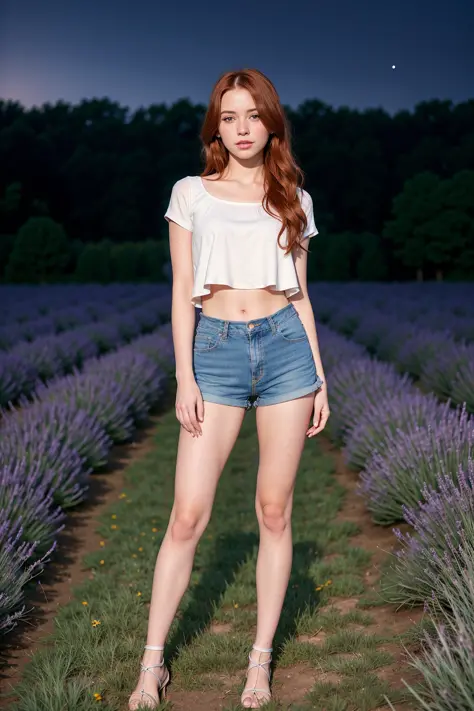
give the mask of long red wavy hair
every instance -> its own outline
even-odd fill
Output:
[[[262,122],[270,134],[264,153],[264,176],[265,194],[261,204],[266,212],[282,220],[282,225],[277,238],[278,245],[288,254],[296,244],[300,244],[301,237],[307,225],[307,219],[298,195],[297,188],[302,188],[304,183],[304,174],[292,156],[290,127],[274,85],[264,74],[254,68],[225,72],[218,80],[212,91],[200,135],[206,165],[200,177],[204,177],[214,174],[222,174],[229,161],[229,152],[217,135],[219,128],[222,96],[229,90],[236,88],[248,89],[254,100]],[[286,228],[287,234],[287,247],[281,245],[280,238]],[[277,211],[277,216],[272,212],[271,208]]]

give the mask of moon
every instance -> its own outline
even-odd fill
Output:
[[[397,65],[392,65],[391,69],[392,67],[392,70],[395,70],[396,66]]]

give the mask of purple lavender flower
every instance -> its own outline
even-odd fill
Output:
[[[63,366],[57,346],[57,341],[58,337],[54,336],[37,337],[32,343],[22,342],[18,343],[9,353],[12,357],[18,358],[29,365],[38,375],[39,378],[45,381],[51,378],[55,375],[63,373]]]
[[[445,333],[429,331],[425,329],[419,329],[415,332],[411,333],[410,337],[402,344],[397,353],[397,363],[401,371],[406,372],[415,377],[420,377],[426,363],[436,358],[438,353],[442,352],[446,344],[449,343],[449,336]]]
[[[46,471],[43,463],[39,461],[33,462],[27,455],[17,458],[15,463],[9,461],[2,452],[0,456],[0,509],[4,521],[8,521],[11,530],[17,531],[13,525],[17,523],[22,528],[21,539],[22,544],[34,544],[38,554],[43,553],[53,543],[54,539],[63,528],[64,514],[54,501],[57,474],[51,469]]]
[[[45,564],[56,546],[54,542],[42,558],[38,558],[37,543],[20,542],[24,532],[21,523],[21,518],[16,520],[9,520],[6,509],[0,509],[0,634],[5,634],[15,627],[19,620],[26,615],[25,610],[23,588],[34,577],[42,572]]]
[[[325,372],[328,373],[332,372],[333,368],[349,360],[357,358],[364,358],[368,355],[363,347],[333,331],[324,325],[318,324],[317,328],[319,337],[322,358],[324,363]]]
[[[424,388],[431,390],[441,397],[446,398],[452,398],[457,404],[461,404],[465,398],[463,397],[453,397],[453,385],[459,373],[463,371],[463,366],[468,365],[474,358],[474,348],[461,343],[457,343],[447,340],[438,350],[433,356],[426,360],[421,369],[421,383]],[[457,380],[461,387],[457,395],[463,395],[463,375]]]
[[[454,377],[452,384],[452,397],[455,403],[465,403],[466,407],[469,412],[474,414],[474,350],[471,346],[470,351],[471,356],[470,360],[459,365],[458,370]]]
[[[363,306],[357,303],[352,302],[341,305],[340,303],[338,308],[334,309],[330,317],[329,323],[331,327],[346,336],[352,336],[352,335],[358,326],[363,316],[364,312]]]
[[[0,428],[0,453],[4,442],[8,440],[17,442],[28,449],[34,445],[30,444],[39,438],[64,442],[78,454],[85,468],[97,469],[105,465],[112,442],[100,423],[91,413],[79,408],[74,410],[59,398],[46,398],[42,402],[40,393],[48,390],[43,385],[35,395],[33,403],[24,407],[20,413],[13,410],[5,416]]]
[[[8,354],[0,353],[0,408],[6,407],[10,403],[16,401],[22,393],[30,393],[38,380],[38,373],[34,365],[20,357]]]
[[[388,393],[397,393],[402,390],[412,392],[413,388],[407,376],[400,376],[392,366],[366,357],[343,362],[330,371],[332,420],[330,427],[331,434],[337,441],[342,442],[346,441],[352,431],[359,423],[364,412]]]
[[[435,423],[442,417],[445,410],[439,403],[434,395],[425,395],[420,392],[413,392],[411,388],[407,390],[388,390],[385,394],[380,393],[379,397],[371,400],[365,395],[363,408],[354,427],[349,430],[344,451],[344,457],[347,464],[353,468],[359,470],[365,466],[372,455],[377,452],[383,455],[391,438],[400,431],[409,433],[417,427]]]
[[[403,519],[405,508],[416,506],[422,498],[426,485],[435,486],[441,475],[446,475],[455,481],[459,467],[466,467],[474,453],[474,419],[469,417],[464,408],[453,410],[446,404],[438,412],[440,417],[436,421],[413,428],[406,433],[400,429],[386,437],[385,447],[379,451],[374,452],[360,478],[359,492],[363,495],[375,522],[386,525]]]
[[[432,592],[437,591],[433,604],[441,610],[459,606],[461,600],[466,594],[466,585],[469,581],[474,592],[474,462],[471,457],[465,466],[461,465],[455,477],[448,473],[440,473],[433,484],[423,486],[421,502],[402,507],[405,520],[414,528],[414,534],[397,532],[402,546],[395,558],[390,572],[382,585],[391,602],[402,604],[423,604],[426,600],[431,607]],[[472,598],[462,603],[472,610]],[[453,604],[453,597],[459,602]]]

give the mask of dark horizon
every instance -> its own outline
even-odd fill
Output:
[[[213,85],[223,71],[256,66],[274,82],[282,103],[295,108],[307,99],[318,99],[334,108],[345,106],[356,109],[381,108],[392,114],[401,109],[412,110],[417,103],[434,99],[449,100],[456,104],[473,97],[474,54],[469,50],[473,43],[474,5],[455,0],[449,6],[440,0],[419,0],[415,6],[407,0],[388,7],[370,0],[360,10],[348,0],[340,0],[329,7],[318,7],[304,0],[291,15],[279,3],[263,1],[257,8],[218,7],[208,10],[185,0],[178,6],[158,6],[148,0],[136,0],[132,6],[124,0],[95,7],[93,0],[65,5],[57,0],[45,0],[40,6],[32,0],[7,0],[0,16],[0,97],[19,101],[26,108],[63,100],[76,105],[83,99],[108,98],[132,110],[155,103],[171,104],[181,98],[206,105]]]

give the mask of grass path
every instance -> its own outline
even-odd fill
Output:
[[[306,441],[298,476],[293,515],[294,557],[292,574],[275,643],[274,702],[265,707],[269,711],[279,709],[333,711],[382,711],[385,693],[400,711],[404,693],[391,685],[400,647],[398,636],[402,630],[383,623],[391,617],[388,609],[383,620],[367,598],[367,574],[373,551],[353,542],[364,533],[356,517],[343,515],[350,495],[333,452],[316,439]],[[100,547],[86,556],[85,562],[91,569],[91,576],[75,589],[75,599],[57,611],[53,635],[34,656],[16,690],[19,701],[11,706],[12,711],[87,711],[100,708],[115,711],[125,709],[129,692],[136,683],[139,661],[146,635],[146,624],[156,552],[167,523],[172,500],[178,426],[173,408],[159,418],[152,447],[141,460],[133,462],[124,472],[125,487],[115,502],[99,518]],[[166,657],[172,673],[169,700],[163,707],[174,711],[237,710],[256,619],[255,572],[258,530],[253,506],[258,453],[254,411],[247,414],[237,442],[221,478],[211,521],[198,547],[190,588],[184,597],[169,635]]]

